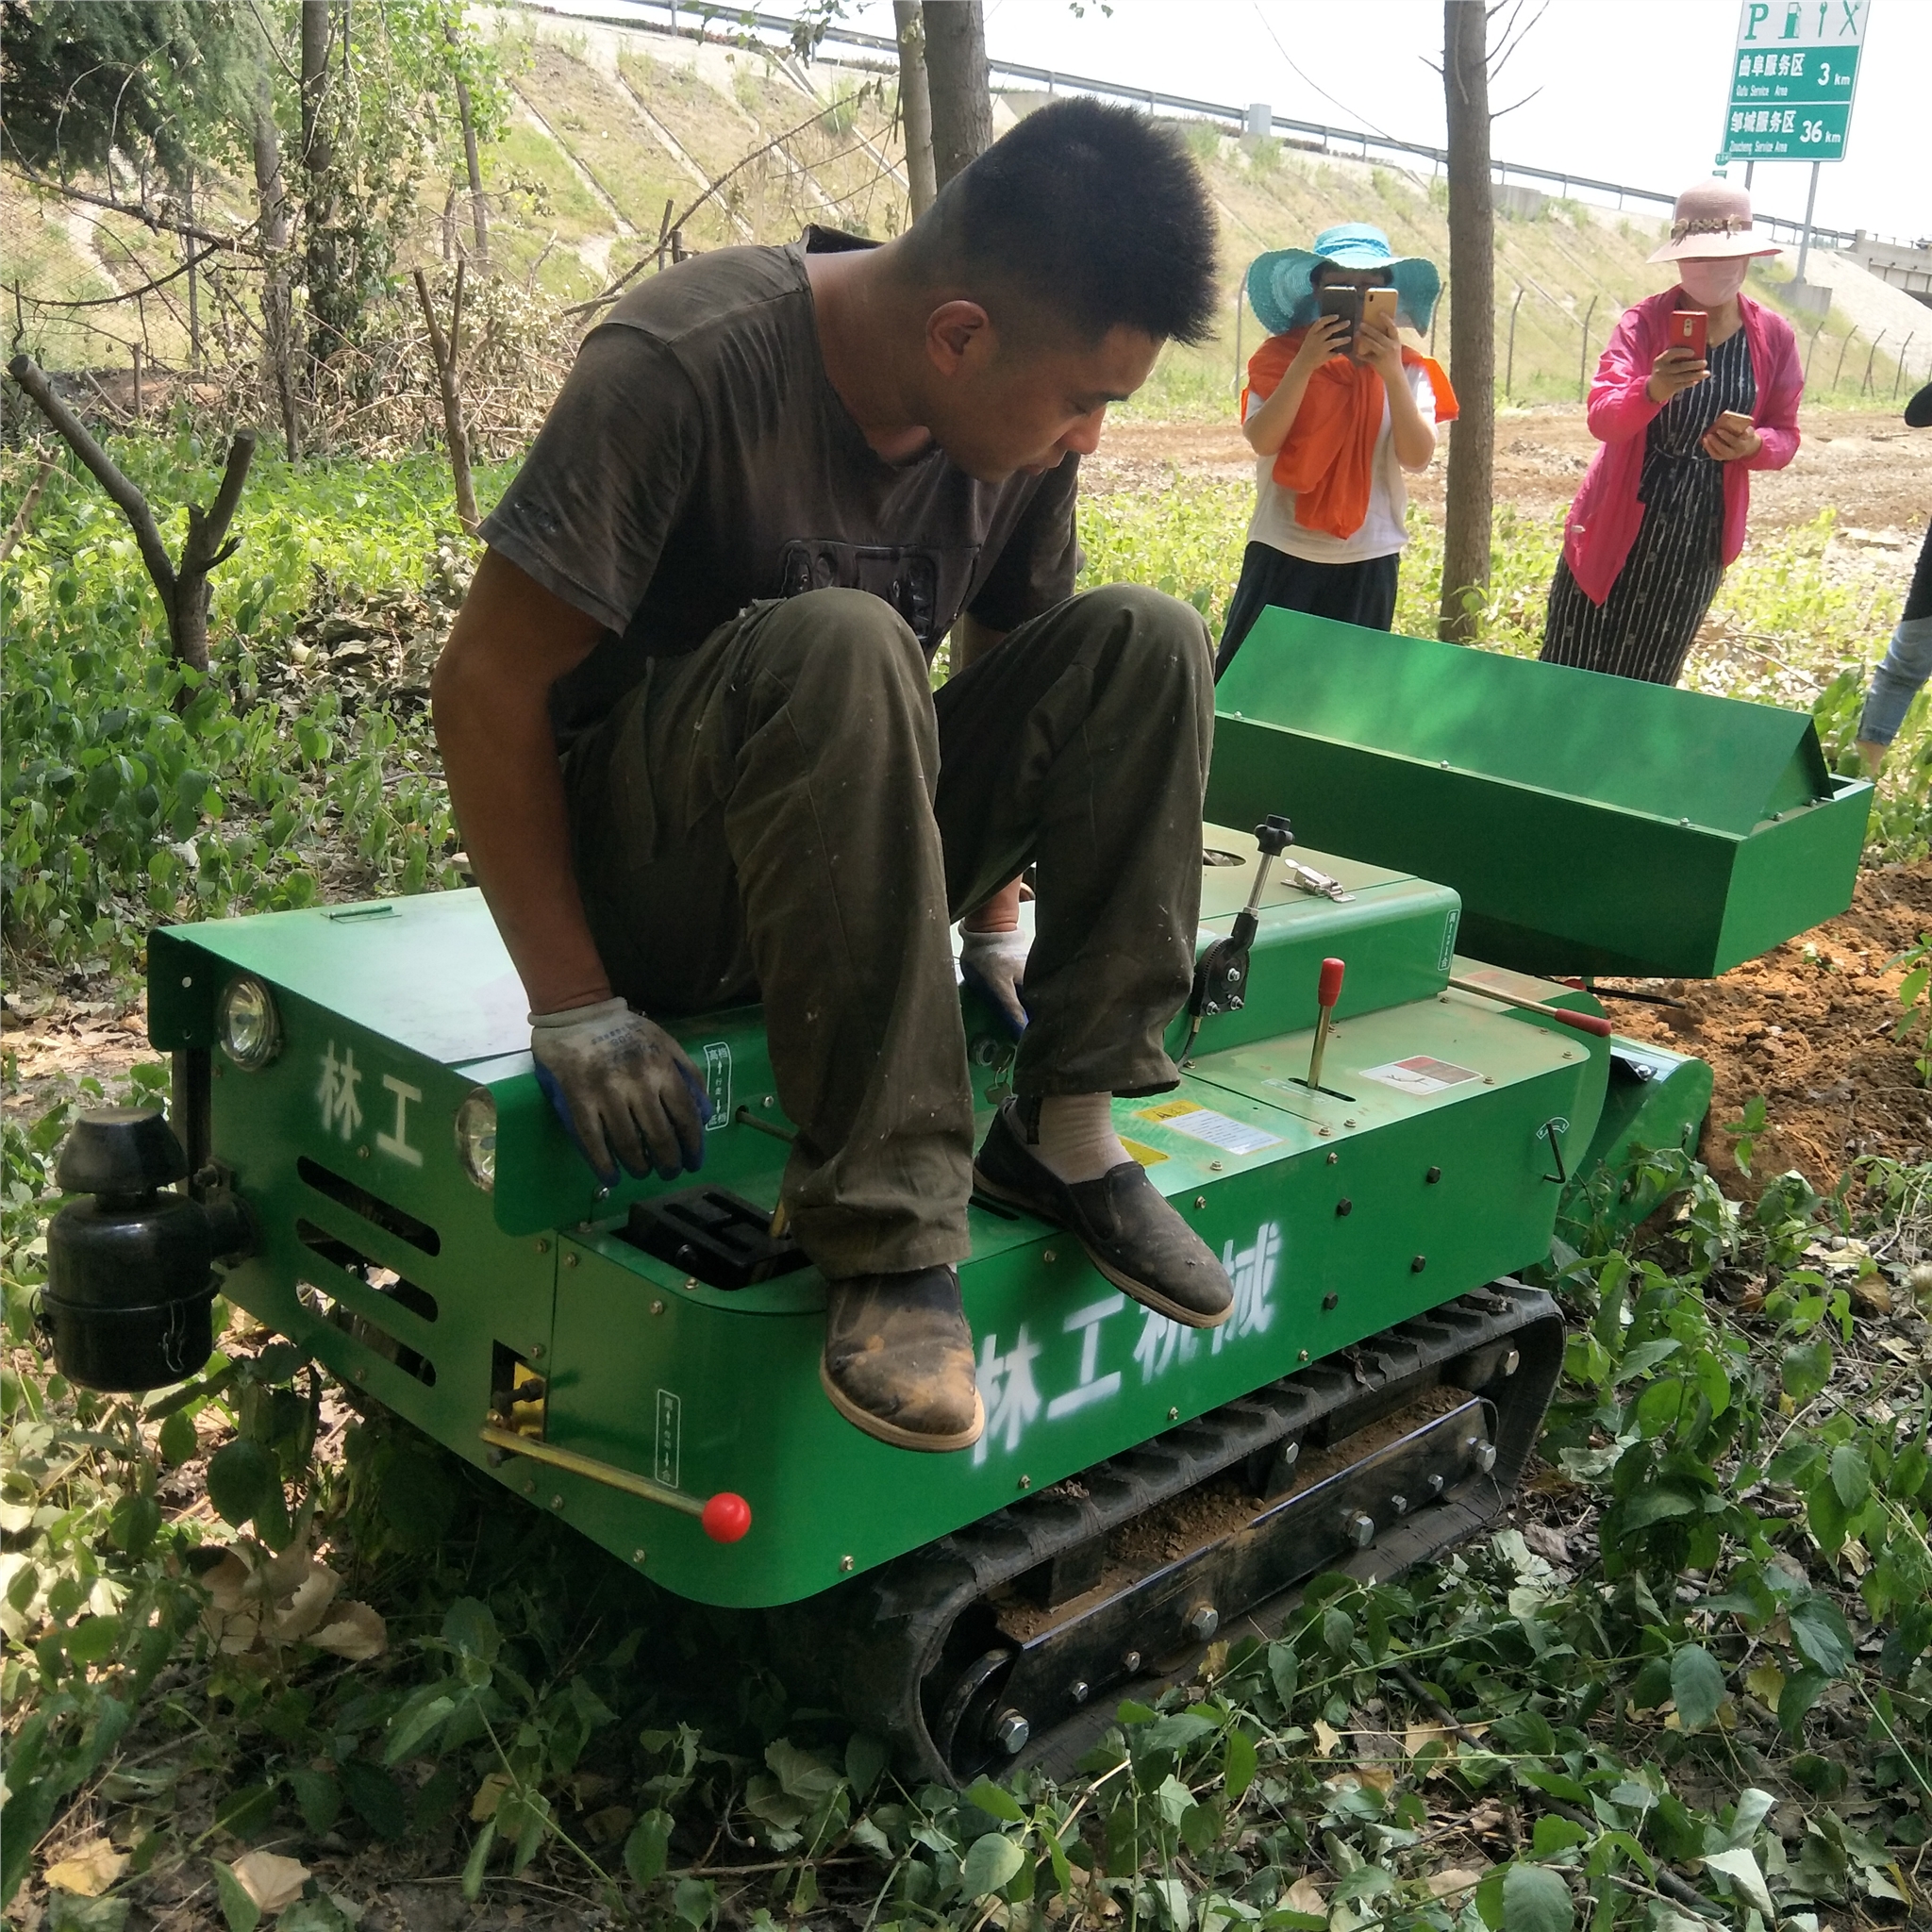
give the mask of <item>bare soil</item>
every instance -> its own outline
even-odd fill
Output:
[[[1714,1067],[1715,1091],[1699,1155],[1728,1194],[1753,1195],[1765,1176],[1795,1168],[1823,1192],[1861,1155],[1880,1155],[1918,1162],[1932,1151],[1932,1098],[1915,1065],[1928,1051],[1922,1030],[1903,1042],[1893,1037],[1903,1014],[1897,995],[1905,972],[1890,962],[1932,927],[1932,862],[1860,874],[1853,905],[1846,913],[1711,981],[1607,980],[1603,988],[1632,987],[1682,1002],[1676,1008],[1605,1000],[1620,1031],[1705,1059]],[[1726,1124],[1738,1122],[1754,1095],[1765,1098],[1770,1125],[1751,1156],[1752,1177],[1740,1174]]]
[[[1815,410],[1801,415],[1802,448],[1788,468],[1753,476],[1753,525],[1767,530],[1810,523],[1827,504],[1836,509],[1840,526],[1902,532],[1920,530],[1932,505],[1932,436],[1907,431],[1895,408],[1864,411]],[[1083,482],[1092,491],[1160,490],[1174,472],[1227,481],[1251,482],[1255,459],[1232,417],[1224,424],[1109,423],[1097,454],[1083,460]],[[1566,508],[1596,447],[1579,404],[1505,412],[1496,423],[1494,498],[1525,512],[1545,513]],[[1441,458],[1410,484],[1411,494],[1433,515],[1441,510],[1444,466]]]

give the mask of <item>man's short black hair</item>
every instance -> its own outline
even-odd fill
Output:
[[[913,267],[934,276],[987,277],[1069,322],[1091,341],[1121,325],[1154,338],[1195,344],[1208,336],[1217,305],[1215,213],[1200,169],[1174,130],[1131,108],[1074,96],[1032,112],[948,183],[906,240]]]

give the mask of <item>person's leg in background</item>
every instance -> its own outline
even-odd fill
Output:
[[[1857,748],[1867,774],[1875,776],[1913,699],[1932,675],[1932,524],[1927,526],[1901,620],[1893,632],[1886,657],[1874,675],[1857,731]]]

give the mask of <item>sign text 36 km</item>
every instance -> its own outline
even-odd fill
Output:
[[[1871,0],[1742,0],[1720,160],[1839,160],[1844,157],[1860,56],[1871,11]]]

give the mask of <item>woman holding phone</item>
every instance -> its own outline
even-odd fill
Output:
[[[1424,258],[1396,258],[1380,229],[1352,223],[1323,231],[1311,250],[1289,249],[1263,255],[1249,268],[1249,301],[1270,335],[1250,361],[1241,401],[1243,434],[1257,455],[1257,509],[1216,661],[1217,677],[1227,668],[1261,609],[1271,605],[1382,630],[1392,625],[1401,550],[1407,545],[1405,471],[1421,470],[1432,459],[1436,424],[1454,420],[1457,406],[1441,366],[1401,342],[1399,324],[1425,333],[1440,289],[1438,270]]]
[[[1649,258],[1676,265],[1678,284],[1626,308],[1600,359],[1588,405],[1589,427],[1601,443],[1571,508],[1549,603],[1541,660],[1674,685],[1725,571],[1744,543],[1751,470],[1782,468],[1798,449],[1797,410],[1804,382],[1793,332],[1784,318],[1741,294],[1750,258],[1782,252],[1755,232],[1745,192],[1714,178],[1690,188],[1676,199],[1670,240]]]

